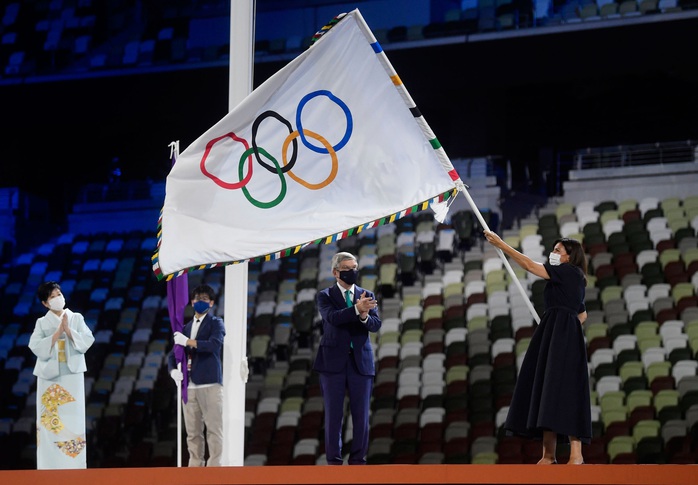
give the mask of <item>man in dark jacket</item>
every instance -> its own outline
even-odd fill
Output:
[[[371,392],[375,375],[375,365],[369,332],[378,332],[382,323],[377,310],[377,302],[373,293],[357,286],[358,266],[356,258],[351,253],[339,252],[332,258],[332,272],[338,283],[317,293],[317,306],[322,319],[323,333],[313,369],[319,373],[324,402],[325,416],[325,443],[327,464],[340,466],[343,462],[342,451],[342,432],[345,393],[349,396],[353,428],[352,444],[348,460],[349,465],[366,464],[369,438],[369,417]]]
[[[214,304],[216,295],[211,286],[203,284],[193,289],[191,302],[195,312],[194,318],[179,332],[174,332],[174,343],[185,348],[187,371],[187,398],[183,407],[189,457],[188,467],[222,466],[223,428],[223,410],[222,361],[223,344],[225,333],[224,323],[222,319],[209,313]],[[184,375],[178,368],[173,351],[168,356],[168,367],[171,375],[175,382],[182,382]],[[205,460],[206,442],[209,449],[209,459]],[[204,439],[204,428],[207,435]]]

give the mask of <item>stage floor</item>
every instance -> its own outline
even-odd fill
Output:
[[[561,465],[547,466],[525,465],[370,465],[366,466],[264,466],[197,468],[136,468],[69,470],[20,470],[0,471],[0,483],[10,485],[34,485],[38,483],[49,483],[53,485],[145,485],[164,484],[168,485],[225,484],[245,485],[308,484],[494,484],[619,485],[677,485],[698,484],[698,469],[693,465],[593,465],[573,466]]]

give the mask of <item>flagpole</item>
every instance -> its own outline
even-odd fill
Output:
[[[224,341],[224,369],[223,373],[224,391],[223,432],[223,466],[244,466],[245,406],[245,385],[247,381],[247,307],[248,263],[226,265],[225,270],[225,319],[226,337]],[[230,5],[229,112],[252,91],[252,70],[254,59],[254,44],[255,0],[231,0]]]
[[[521,293],[532,315],[538,324],[540,323],[540,318],[535,309],[525,289],[524,289],[505,255],[499,248],[495,248],[499,256],[502,260],[509,274]],[[490,231],[490,230],[481,213],[464,185],[461,189],[478,220],[482,226],[486,231]]]
[[[182,467],[182,434],[181,430],[182,412],[182,400],[181,395],[182,381],[177,381],[177,467]],[[181,372],[182,367],[181,362],[177,364],[177,369]]]
[[[166,287],[167,291],[168,309],[172,329],[173,333],[182,331],[184,324],[184,309],[188,302],[188,275],[184,273],[169,280]],[[181,468],[182,458],[182,408],[183,402],[187,397],[186,388],[182,389],[182,380],[176,383],[177,391],[176,399],[177,401],[177,466]],[[183,348],[175,345],[173,351],[177,364],[177,369],[182,373],[182,363],[185,357],[185,352]],[[169,143],[170,153],[173,167],[179,156],[179,140]],[[188,373],[186,367],[182,374],[184,382],[188,382]]]

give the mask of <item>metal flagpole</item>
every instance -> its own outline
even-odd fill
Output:
[[[188,294],[188,277],[186,273],[174,277],[167,281],[167,291],[168,309],[173,332],[181,331],[183,327],[184,308],[187,304]],[[182,380],[176,383],[177,389],[177,466],[181,468],[182,456],[182,428],[181,424],[182,416],[183,397],[182,390]],[[178,371],[182,374],[182,361],[186,357],[184,349],[182,347],[175,345],[173,351],[177,364]],[[179,157],[179,140],[170,143],[170,157],[173,161],[173,166]],[[186,385],[188,375],[186,367],[183,374],[185,385]],[[184,391],[186,395],[186,387]]]
[[[504,254],[499,248],[495,248],[498,254],[502,260],[510,276],[517,286],[525,301],[531,313],[538,324],[540,323],[540,318],[535,309],[526,291],[521,284],[518,278],[515,274],[508,260]],[[461,189],[468,202],[481,225],[486,231],[490,231],[488,226],[478,208],[471,197],[464,184]]]
[[[224,394],[223,423],[223,466],[244,466],[245,406],[245,395],[248,370],[246,357],[247,339],[247,309],[248,263],[241,263],[225,266],[225,314],[224,319],[226,331],[223,352],[224,372],[223,370]],[[252,76],[254,39],[255,5],[254,0],[230,0],[229,106],[229,112],[252,91]]]
[[[182,467],[182,435],[181,431],[182,421],[182,396],[181,398],[182,381],[177,381],[177,467]],[[177,368],[181,373],[182,366],[181,361],[177,364]]]

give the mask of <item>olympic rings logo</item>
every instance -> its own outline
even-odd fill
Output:
[[[252,127],[252,144],[232,132],[210,140],[207,144],[200,163],[200,171],[220,187],[229,190],[241,189],[244,195],[250,203],[259,208],[264,209],[275,207],[285,198],[287,188],[285,174],[298,183],[311,190],[319,190],[330,184],[336,177],[338,170],[338,160],[336,152],[342,149],[350,139],[353,129],[353,121],[351,113],[346,103],[327,90],[318,90],[305,95],[300,101],[296,110],[296,123],[297,129],[293,130],[291,123],[276,112],[269,110],[262,113],[254,120]],[[333,145],[316,132],[303,128],[302,121],[302,112],[308,101],[320,96],[326,97],[341,109],[346,119],[346,126],[344,134],[340,141]],[[206,165],[207,158],[217,143],[229,139],[241,144],[244,149],[239,161],[237,182],[227,182],[207,170]],[[331,161],[331,170],[326,179],[318,183],[311,183],[292,172],[298,157],[298,139],[310,150],[320,154],[329,154]],[[252,177],[254,164],[253,155],[258,165],[280,178],[280,194],[272,200],[265,202],[254,199],[247,187]],[[261,123],[271,117],[283,124],[289,132],[282,145],[281,150],[282,165],[266,150],[258,146],[257,135]],[[288,156],[289,145],[292,145],[291,156]],[[315,140],[317,144],[310,143],[309,139]]]

